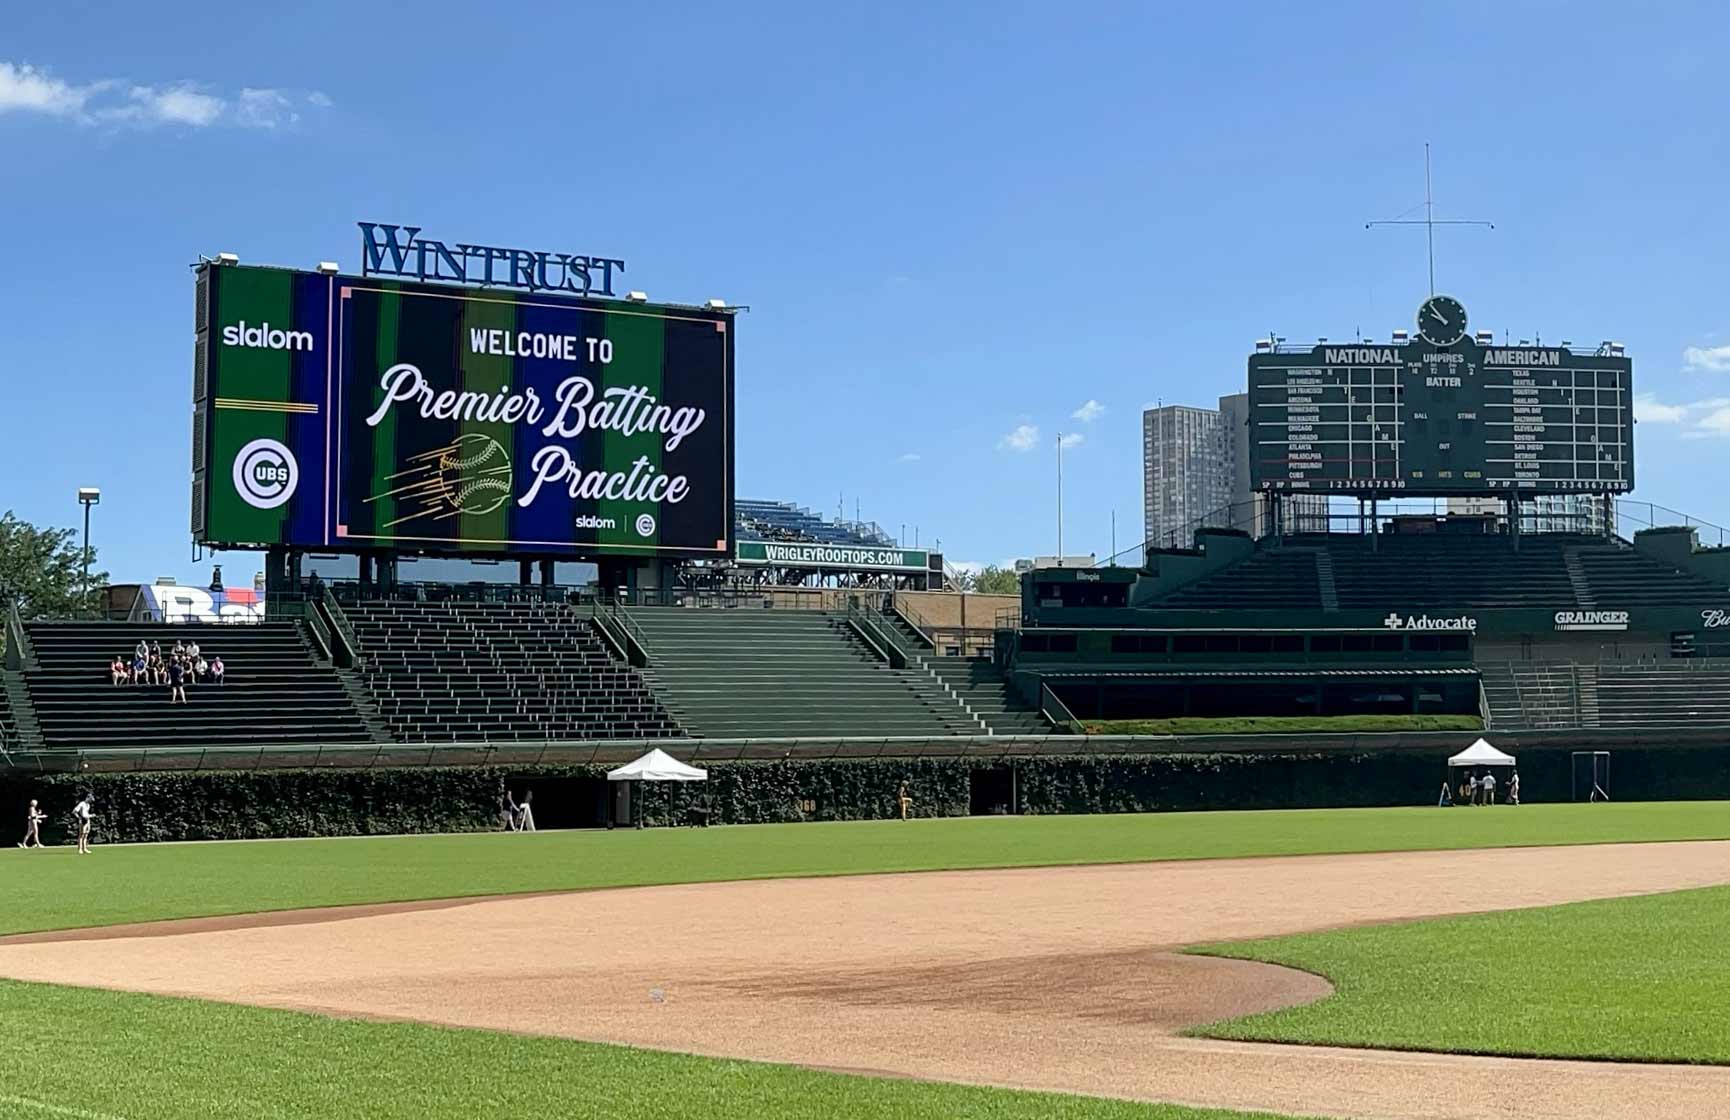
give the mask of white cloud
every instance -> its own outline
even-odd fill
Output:
[[[83,125],[125,125],[142,128],[169,125],[203,128],[217,125],[271,129],[299,122],[299,116],[291,107],[295,98],[284,90],[245,87],[233,98],[189,80],[159,86],[105,79],[82,84],[69,83],[45,69],[28,64],[0,61],[0,115],[9,112],[32,113],[68,120]],[[307,101],[322,108],[332,104],[327,96],[315,91],[305,96]]]
[[[1059,445],[1064,448],[1069,448],[1077,446],[1084,442],[1084,436],[1080,433],[1068,433],[1059,437]]]
[[[1089,423],[1106,413],[1106,408],[1098,401],[1091,398],[1071,414],[1072,418],[1084,423]]]
[[[78,116],[82,111],[85,103],[96,91],[94,87],[76,87],[50,75],[47,71],[25,64],[16,65],[0,60],[0,113],[11,111],[37,112],[53,116]]]
[[[310,91],[306,96],[306,101],[313,106],[320,108],[329,108],[333,106],[333,102],[331,98],[321,91]]]
[[[1730,372],[1730,345],[1710,347],[1686,347],[1683,352],[1683,363],[1686,370],[1696,372]]]
[[[291,99],[280,90],[243,88],[235,106],[235,111],[238,122],[249,127],[274,128],[280,125],[293,125],[300,120],[299,114],[293,111]]]
[[[1678,434],[1685,439],[1730,438],[1730,397],[1718,397],[1683,403],[1670,404],[1659,401],[1653,394],[1646,393],[1635,396],[1634,405],[1635,419],[1644,424],[1677,425]]]
[[[1694,438],[1717,437],[1730,437],[1730,406],[1722,406],[1714,409],[1699,418],[1687,434]]]
[[[149,123],[187,124],[196,127],[204,127],[214,123],[222,116],[228,105],[223,98],[201,92],[190,83],[181,83],[174,86],[160,89],[147,86],[135,86],[130,91],[131,100],[141,109],[145,121]]]
[[[899,456],[897,461],[904,463],[919,462],[922,457],[920,453],[914,452],[907,452]]]
[[[1635,419],[1641,422],[1668,424],[1681,422],[1689,410],[1689,406],[1682,404],[1664,404],[1650,394],[1640,394],[1635,397],[1633,404]]]
[[[1009,450],[1017,452],[1029,452],[1039,445],[1040,431],[1037,425],[1022,423],[1001,438],[997,445],[1000,450]]]

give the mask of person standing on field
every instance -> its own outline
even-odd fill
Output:
[[[1470,804],[1475,805],[1480,804],[1480,780],[1474,771],[1470,778]]]
[[[89,854],[89,839],[94,815],[93,806],[93,797],[87,792],[73,808],[73,813],[77,827],[77,841],[79,854]]]
[[[1507,803],[1516,806],[1520,805],[1520,779],[1517,770],[1512,773],[1509,786],[1507,798]]]
[[[899,787],[898,800],[901,820],[909,820],[912,801],[906,782],[902,782]]]
[[[28,848],[33,846],[39,849],[43,847],[39,832],[40,823],[45,819],[45,814],[40,811],[36,800],[30,800],[26,815],[26,827],[24,836],[18,846],[22,848]]]
[[[1493,773],[1486,773],[1482,783],[1483,791],[1483,800],[1485,805],[1493,805],[1495,792],[1496,781]]]

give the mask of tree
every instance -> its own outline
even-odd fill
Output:
[[[1020,592],[1020,576],[1015,571],[995,565],[988,565],[975,575],[969,590],[978,594],[1009,595],[1019,596]]]
[[[77,530],[35,526],[7,512],[0,516],[0,612],[15,604],[25,619],[68,617],[81,613],[82,567],[82,551],[76,543]],[[95,550],[91,548],[89,581],[90,601],[94,603],[96,590],[106,585],[107,575],[95,569]]]

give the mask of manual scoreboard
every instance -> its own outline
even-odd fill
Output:
[[[1369,494],[1393,491],[1416,497],[1508,491],[1529,493],[1621,493],[1633,489],[1631,362],[1610,344],[1590,353],[1536,345],[1496,346],[1483,336],[1467,337],[1464,308],[1449,296],[1427,300],[1419,312],[1417,337],[1391,344],[1325,342],[1303,352],[1269,348],[1249,358],[1249,447],[1252,487],[1265,492]]]

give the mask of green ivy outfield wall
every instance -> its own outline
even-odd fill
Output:
[[[643,816],[653,826],[685,820],[688,807],[703,802],[717,824],[887,818],[896,815],[898,791],[905,783],[917,817],[1005,811],[1040,814],[1435,804],[1448,751],[1406,748],[1284,749],[982,758],[836,759],[713,763],[707,784],[656,786],[642,801]],[[7,774],[0,777],[0,809],[6,820],[22,820],[25,800],[37,797],[48,814],[45,839],[64,843],[77,793],[88,788],[96,796],[98,842],[120,842],[477,831],[497,828],[496,804],[501,781],[518,794],[533,788],[540,827],[598,825],[614,795],[598,765],[520,767],[468,767],[170,772]],[[1612,750],[1611,795],[1619,800],[1730,798],[1730,744],[1691,746],[1620,745]],[[1532,746],[1503,742],[1518,755],[1525,801],[1552,802],[1570,799],[1570,745]]]

